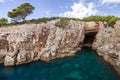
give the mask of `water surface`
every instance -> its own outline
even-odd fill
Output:
[[[39,62],[35,62],[27,64],[14,67],[3,67],[1,64],[0,69],[0,80],[120,80],[120,78],[116,72],[110,64],[106,62],[100,57],[96,54],[96,52],[89,48],[83,48],[81,52],[77,52],[76,55],[77,56],[71,57],[60,59],[53,60],[48,63],[40,61]]]

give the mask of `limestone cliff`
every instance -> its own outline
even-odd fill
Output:
[[[100,31],[97,29],[104,27],[103,23],[101,22],[95,23],[97,22],[90,22],[76,21],[70,20],[68,25],[63,28],[55,26],[56,22],[60,21],[59,20],[59,19],[57,20],[53,20],[46,23],[36,24],[27,24],[5,28],[6,27],[0,28],[0,63],[2,63],[6,66],[10,66],[22,64],[27,63],[34,61],[41,60],[48,61],[57,58],[61,58],[67,56],[73,56],[79,49],[80,51],[84,40],[85,34],[93,31]]]
[[[120,72],[120,21],[117,21],[115,25],[114,24],[114,28],[108,27],[110,28],[104,28],[99,31],[96,36],[96,40],[94,42],[92,46],[94,50],[95,49],[98,53],[99,55],[103,56],[105,60],[109,62],[114,66],[116,70]]]

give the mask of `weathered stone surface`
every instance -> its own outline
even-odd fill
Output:
[[[60,20],[54,20],[46,23],[36,24],[27,24],[16,26],[5,28],[6,27],[0,28],[0,63],[4,63],[5,66],[10,66],[22,64],[31,62],[32,61],[41,60],[48,61],[52,59],[65,57],[68,56],[72,56],[79,50],[81,50],[82,45],[84,38],[86,26],[89,27],[89,31],[90,30],[98,29],[99,26],[100,28],[103,26],[101,22],[95,23],[91,22],[87,22],[77,21],[70,20],[69,24],[63,28],[62,28],[55,26],[55,23]],[[85,24],[89,24],[90,25],[85,26],[87,25]]]
[[[109,28],[111,27],[107,28],[104,28],[99,31],[96,37],[96,39],[93,44],[93,49],[95,49],[98,53],[99,55],[103,56],[105,60],[109,62],[113,65],[114,65],[115,69],[120,72],[120,21],[117,21],[115,25],[114,24],[114,28]]]
[[[0,41],[0,63],[3,63],[4,61],[5,55],[7,54],[8,46],[8,41],[6,40],[5,39],[2,35],[0,38],[1,38]]]
[[[105,27],[104,26],[103,22],[85,22],[85,32],[86,34],[92,32],[97,32],[101,29]]]

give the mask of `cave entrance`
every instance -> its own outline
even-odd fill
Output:
[[[83,47],[91,47],[94,40],[95,40],[95,35],[96,37],[97,32],[88,32],[90,33],[85,33],[85,37],[83,45]]]

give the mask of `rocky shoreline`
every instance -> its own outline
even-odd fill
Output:
[[[53,20],[46,23],[36,24],[27,24],[21,25],[5,28],[6,27],[0,28],[0,63],[4,64],[4,66],[11,66],[23,64],[33,62],[31,61],[36,61],[40,60],[47,61],[58,58],[63,58],[67,56],[74,56],[77,51],[81,50],[82,46],[87,46],[91,47],[101,56],[108,62],[112,64],[119,73],[120,73],[120,33],[119,35],[120,29],[120,21],[117,21],[114,27],[114,28],[109,27],[107,28],[106,29],[103,22],[90,22],[78,21],[70,20],[69,24],[63,28],[55,26],[55,23],[59,21],[59,19],[57,20]],[[92,32],[97,32],[97,35],[89,35],[95,37],[95,39],[93,39],[93,42],[84,43],[84,40],[88,38],[84,35],[88,35],[92,33],[94,33]]]
[[[71,56],[79,50],[81,50],[82,45],[84,40],[85,30],[90,32],[91,31],[98,31],[99,27],[102,23],[102,22],[97,23],[95,22],[87,22],[70,20],[68,25],[61,27],[55,26],[55,25],[59,20],[60,19],[56,20],[48,21],[47,23],[37,24],[27,24],[10,27],[6,28],[7,27],[0,28],[0,62],[4,64],[6,66],[12,66],[27,63],[34,61],[42,60],[44,61],[48,61],[52,59],[59,58],[67,56]]]
[[[104,28],[102,29],[97,33],[95,41],[93,43],[92,47],[95,51],[96,50],[97,53],[105,59],[103,60],[105,60],[114,66],[114,68],[120,75],[120,33],[119,35],[120,31],[120,21],[117,21],[115,25],[114,24],[114,28],[108,27],[110,28]]]
[[[114,67],[114,71],[115,69],[120,76],[120,69],[117,65],[116,67],[116,63],[114,63],[114,61],[110,58],[103,55],[102,54],[104,53],[97,52],[98,55],[103,57],[104,60],[109,63]]]

